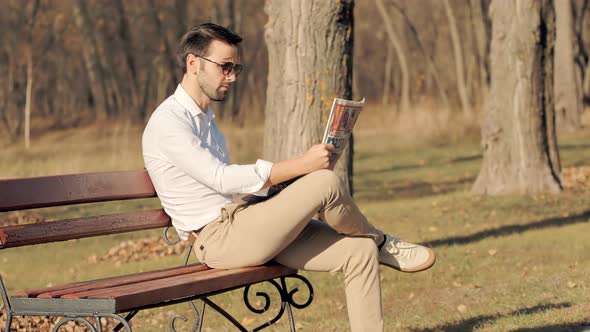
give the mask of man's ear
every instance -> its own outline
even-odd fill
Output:
[[[195,75],[199,72],[199,63],[200,59],[193,54],[188,54],[186,58],[187,70],[188,73]]]

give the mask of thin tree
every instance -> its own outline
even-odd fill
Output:
[[[473,192],[488,194],[515,193],[557,192],[561,190],[560,174],[561,168],[555,132],[555,118],[553,98],[553,58],[555,31],[555,18],[552,0],[528,0],[510,1],[496,0],[491,3],[490,11],[492,20],[491,69],[491,90],[488,96],[482,126],[483,161],[481,170],[473,188]]]
[[[462,110],[464,115],[470,117],[472,112],[470,101],[465,80],[465,69],[463,57],[463,53],[461,45],[461,41],[454,13],[452,8],[448,0],[443,0],[443,2],[448,21],[451,34],[451,38],[455,62],[457,86],[459,93]]]
[[[572,0],[554,0],[556,17],[556,35],[555,58],[555,77],[554,84],[556,116],[558,128],[567,131],[574,131],[581,128],[581,115],[583,108],[583,97],[581,72],[576,64],[577,48],[578,44],[576,39],[574,22]]]
[[[429,73],[431,74],[435,81],[438,88],[440,98],[443,103],[444,108],[448,110],[449,108],[449,104],[448,97],[443,85],[441,77],[437,68],[431,52],[427,52],[417,30],[415,25],[407,14],[405,10],[400,6],[394,2],[392,3],[393,8],[400,14],[408,28],[412,36],[414,41],[423,55],[427,63]]]
[[[75,0],[73,3],[73,12],[74,20],[78,28],[84,44],[82,51],[84,62],[90,83],[90,87],[92,98],[92,104],[98,112],[99,116],[104,117],[109,116],[113,108],[108,98],[105,75],[99,61],[99,54],[97,42],[85,0]]]
[[[400,67],[401,75],[401,93],[400,108],[402,112],[406,112],[410,110],[411,107],[410,102],[410,73],[408,64],[405,53],[400,38],[396,32],[392,21],[388,13],[382,0],[376,0],[377,8],[385,26],[385,30],[391,43],[396,51]]]
[[[35,18],[37,14],[39,7],[39,0],[35,0],[33,3],[33,6],[30,18],[28,24],[29,31],[28,32],[28,40],[29,44],[27,50],[27,76],[26,95],[25,110],[24,108],[25,118],[24,116],[25,121],[24,136],[25,148],[27,151],[30,147],[30,125],[32,97],[33,83],[33,31],[35,23]]]
[[[213,8],[214,13],[213,15],[216,19],[215,21],[224,26],[239,32],[241,25],[241,11],[237,7],[239,4],[232,0],[224,0],[220,1],[215,1]],[[222,105],[221,118],[228,118],[232,121],[238,120],[239,114],[239,96],[241,84],[237,80],[232,86],[232,91],[226,98]],[[240,80],[244,80],[243,76]]]
[[[269,68],[265,120],[264,157],[270,160],[279,160],[303,154],[311,145],[320,143],[331,105],[334,97],[352,98],[353,11],[354,1],[322,1],[300,0],[269,1],[265,4],[265,10],[270,19],[265,28],[265,37],[269,53]],[[351,185],[351,159],[346,151],[341,157],[336,169]]]

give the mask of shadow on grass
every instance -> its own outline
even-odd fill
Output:
[[[524,328],[520,329],[512,330],[512,332],[577,332],[590,331],[590,322],[584,323],[575,323],[565,324],[551,325],[543,327],[535,328]]]
[[[456,331],[472,331],[481,324],[489,321],[510,316],[515,316],[530,315],[546,311],[571,307],[574,304],[567,302],[560,303],[556,303],[537,305],[532,307],[519,309],[505,314],[483,315],[471,318],[461,321],[438,326],[426,329],[411,329],[410,331],[418,332],[419,331],[443,331],[447,332]],[[525,330],[529,332],[534,330]]]
[[[579,214],[567,217],[551,218],[538,221],[526,224],[518,225],[509,225],[500,227],[493,229],[481,231],[470,235],[451,237],[437,240],[429,241],[423,244],[431,247],[435,247],[449,245],[461,245],[476,242],[491,237],[495,237],[506,236],[531,230],[535,230],[553,227],[559,227],[578,223],[587,222],[590,218],[590,210],[588,210]]]
[[[387,189],[383,188],[383,182],[372,181],[364,183],[355,188],[355,199],[374,201],[380,201],[396,199],[409,199],[436,195],[440,195],[464,189],[465,185],[473,183],[475,177],[467,177],[448,181],[434,182],[410,181],[399,182],[388,185]]]
[[[480,154],[475,155],[460,157],[429,163],[419,163],[403,165],[394,166],[380,169],[367,170],[363,171],[359,171],[354,175],[375,174],[384,173],[396,171],[408,170],[424,168],[433,167],[452,164],[465,162],[469,162],[482,159],[482,155]]]
[[[563,144],[565,145],[560,145],[559,148],[561,150],[583,150],[590,149],[590,144]]]

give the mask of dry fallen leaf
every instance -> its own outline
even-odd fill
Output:
[[[567,287],[569,288],[573,288],[572,289],[577,287],[577,283],[572,281],[568,281],[567,283]]]
[[[488,254],[491,256],[497,255],[495,254],[499,251],[496,249],[490,249],[489,251],[488,249]]]
[[[245,326],[250,325],[253,323],[254,323],[255,319],[251,317],[245,317],[241,320],[241,324]]]
[[[467,308],[466,305],[462,304],[460,304],[457,308],[457,310],[461,313],[465,313],[467,312]]]

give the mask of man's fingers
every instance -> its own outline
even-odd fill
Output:
[[[334,145],[330,144],[325,144],[325,148],[329,151],[332,151],[334,149]]]

